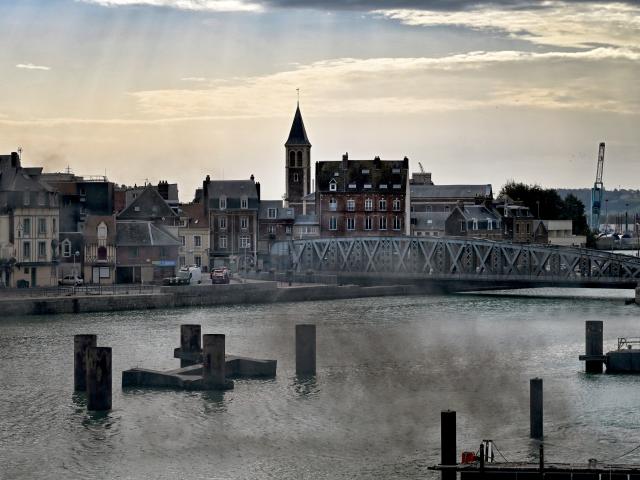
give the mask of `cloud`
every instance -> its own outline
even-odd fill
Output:
[[[181,78],[181,81],[190,82],[195,82],[199,83],[201,82],[205,82],[207,79],[203,77],[185,77]]]
[[[16,65],[16,68],[22,69],[35,70],[40,70],[47,71],[51,70],[51,68],[47,66],[37,65],[31,63],[27,63],[25,64],[21,63]]]
[[[76,0],[86,3],[92,3],[107,7],[130,6],[146,6],[172,8],[184,10],[211,12],[257,12],[263,9],[260,3],[244,0]]]
[[[421,9],[377,9],[372,13],[412,26],[458,26],[478,30],[503,32],[511,37],[538,44],[577,48],[585,48],[601,45],[640,48],[640,6],[635,3],[618,3],[544,1],[535,6],[527,3],[521,4],[519,8],[500,8],[493,4],[478,6],[469,1],[470,8],[447,11]]]
[[[619,85],[632,85],[640,72],[640,52],[631,49],[602,47],[580,52],[525,52],[519,51],[473,52],[442,57],[354,59],[344,58],[316,62],[273,74],[214,82],[203,88],[150,90],[131,93],[139,114],[153,118],[208,117],[272,117],[290,113],[281,106],[292,103],[297,88],[302,87],[303,106],[317,115],[385,114],[404,114],[502,107],[565,109],[634,113],[640,106],[640,91],[636,89],[620,89]],[[609,72],[604,76],[596,73],[602,71]]]

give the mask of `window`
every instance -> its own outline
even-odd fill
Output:
[[[515,228],[516,234],[519,234],[520,232],[520,224],[518,223],[516,223]]]
[[[289,166],[291,167],[295,167],[295,152],[293,151],[292,150],[289,154]]]
[[[401,216],[394,216],[393,227],[394,230],[401,230],[402,226]]]
[[[336,217],[332,216],[329,221],[329,230],[333,230],[333,231],[337,230],[337,221]]]
[[[393,174],[399,174],[401,172],[400,169],[401,168],[393,168],[392,171]]]
[[[221,249],[226,249],[227,247],[227,236],[225,235],[220,235],[218,239],[218,247]]]
[[[286,226],[285,229],[285,233],[287,234],[291,234],[292,232],[292,227],[290,226]]]
[[[46,258],[46,242],[42,241],[39,241],[38,244],[38,258],[41,259],[42,259]]]
[[[335,198],[331,198],[329,202],[329,207],[330,211],[336,211],[337,209],[337,201]]]
[[[531,233],[531,224],[527,223],[526,226],[526,233],[529,234]]]
[[[393,188],[396,189],[400,189],[402,188],[401,184],[393,184]]]
[[[245,230],[248,229],[248,217],[240,217],[240,228]]]
[[[478,220],[475,218],[473,218],[472,221],[472,226],[473,230],[478,230]]]
[[[355,211],[355,201],[354,199],[350,199],[348,200],[347,201],[347,210],[350,211]]]
[[[247,209],[248,207],[248,201],[247,197],[242,197],[241,200],[241,209]]]
[[[277,217],[277,208],[268,208],[268,215],[267,215],[269,219],[276,219]]]
[[[182,246],[184,247],[186,245],[185,236],[179,236],[180,241],[181,245]]]
[[[99,260],[107,260],[107,248],[104,246],[99,246],[97,250],[98,261]]]
[[[364,189],[371,189],[372,187],[372,185],[368,183],[365,183],[364,185]]]
[[[107,225],[103,222],[102,222],[98,225],[97,230],[97,238],[101,240],[106,240],[108,232]]]
[[[493,230],[493,220],[489,218],[487,218],[487,230]]]
[[[365,199],[365,210],[368,211],[372,211],[373,209],[373,200],[369,198]]]
[[[387,203],[386,199],[380,199],[379,202],[379,210],[382,211],[386,211],[387,209]]]
[[[357,186],[356,183],[349,183],[348,187],[351,189],[356,189]]]
[[[196,266],[197,267],[201,267],[201,256],[197,255],[198,256],[194,256],[194,262]]]
[[[386,184],[380,184],[379,187],[381,189],[387,189],[388,185]]]
[[[23,202],[24,206],[29,206],[30,204],[30,192],[28,191],[24,191],[23,194]]]
[[[219,207],[222,211],[223,210],[227,208],[227,200],[226,196],[221,196],[219,200]]]
[[[67,239],[65,239],[62,243],[62,256],[67,258],[71,256],[71,242]]]
[[[186,264],[186,260],[184,256],[180,256],[179,259],[179,265],[180,267],[184,267]]]
[[[332,180],[329,184],[329,190],[332,191],[337,191],[337,183],[332,178]]]
[[[160,257],[162,258],[166,258],[167,256],[167,249],[165,247],[161,247],[160,250]]]
[[[387,228],[387,219],[385,216],[381,216],[379,219],[379,230],[386,230]]]
[[[222,216],[218,218],[218,223],[219,227],[221,230],[225,230],[227,227],[227,220],[226,216]]]
[[[137,258],[139,255],[139,248],[137,247],[130,247],[129,249],[129,253],[130,257],[135,258]]]
[[[29,241],[25,241],[23,244],[23,258],[27,260],[29,260],[31,257],[31,244]]]
[[[27,237],[31,236],[31,219],[29,218],[25,218],[24,217],[22,226],[23,230],[23,237]]]
[[[371,216],[367,216],[366,218],[365,216],[365,224],[364,229],[367,230],[372,230],[372,218]]]
[[[53,218],[52,221],[52,233],[55,234],[57,233],[57,223],[55,218]]]
[[[293,182],[298,183],[299,181],[299,175],[298,173],[294,173],[293,176]]]
[[[240,248],[248,249],[251,245],[250,244],[250,237],[247,235],[241,235],[240,238]]]
[[[393,202],[393,210],[396,211],[400,211],[401,209],[401,201],[398,199],[394,199]]]
[[[296,163],[297,167],[302,167],[303,160],[302,159],[302,151],[298,151],[296,154]]]
[[[366,175],[370,173],[370,170],[368,169],[362,169],[361,173],[364,175]]]
[[[44,206],[45,204],[45,193],[43,192],[39,192],[38,195],[38,205],[40,206]]]
[[[201,237],[200,235],[195,235],[193,239],[194,239],[194,247],[200,247],[202,246]]]
[[[460,230],[461,232],[465,232],[466,230],[466,221],[464,220],[460,220]]]
[[[276,232],[276,226],[274,225],[268,225],[268,233],[271,234],[275,234]]]
[[[353,231],[354,229],[355,231],[355,218],[351,217],[348,217],[347,220],[347,230]]]

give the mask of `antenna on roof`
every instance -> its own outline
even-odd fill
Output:
[[[23,150],[21,146],[18,146],[17,150],[18,156],[19,154],[19,158],[21,161],[21,155]]]

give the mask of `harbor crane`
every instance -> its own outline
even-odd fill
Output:
[[[596,177],[591,193],[591,208],[590,227],[592,232],[596,232],[599,231],[600,221],[600,215],[604,191],[603,178],[605,143],[601,141],[599,148],[597,164]]]

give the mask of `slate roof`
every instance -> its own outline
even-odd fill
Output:
[[[465,218],[469,220],[473,219],[482,220],[489,218],[496,220],[501,220],[501,215],[496,210],[490,209],[483,205],[466,205],[459,209]]]
[[[118,219],[125,220],[141,220],[154,218],[171,217],[176,217],[176,214],[158,192],[156,188],[149,184],[138,197],[128,206],[118,214]]]
[[[83,234],[86,242],[95,241],[97,238],[97,227],[100,223],[104,222],[107,228],[107,241],[111,243],[116,239],[116,225],[115,216],[111,215],[106,216],[100,215],[88,215],[84,223]]]
[[[492,196],[492,187],[490,184],[476,185],[438,185],[410,184],[410,192],[412,201],[423,199],[474,199],[478,197],[484,198]]]
[[[446,219],[450,216],[450,212],[415,212],[411,214],[411,219],[415,218],[416,222],[414,228],[421,231],[444,231]]]
[[[299,145],[302,146],[311,146],[306,131],[300,110],[299,105],[298,105],[295,113],[288,139],[285,144],[285,146]]]
[[[208,187],[209,207],[215,209],[219,209],[219,199],[224,196],[227,200],[226,210],[231,210],[240,209],[241,205],[241,197],[246,196],[248,200],[248,210],[258,210],[260,203],[255,181],[250,180],[220,180],[209,182]]]
[[[331,193],[330,184],[336,182],[336,192],[347,193],[375,192],[404,194],[408,173],[408,158],[402,160],[382,160],[378,158],[371,160],[321,161],[316,163],[316,177],[317,191],[324,193]]]
[[[181,242],[175,237],[160,225],[156,225],[149,221],[118,221],[116,227],[116,242],[117,246],[180,246]]]
[[[284,208],[282,200],[263,200],[260,202],[259,219],[264,220],[294,220],[294,208]],[[268,209],[277,209],[276,218],[270,218],[268,215]]]
[[[0,191],[38,191],[55,192],[55,189],[40,179],[40,174],[43,168],[34,168],[10,167],[11,155],[0,155],[0,164],[4,167],[0,171]]]
[[[188,221],[186,228],[209,228],[209,222],[208,215],[205,214],[204,209],[204,205],[200,203],[193,203],[189,204],[184,204],[179,207],[183,212],[179,215],[182,217],[186,217]]]

